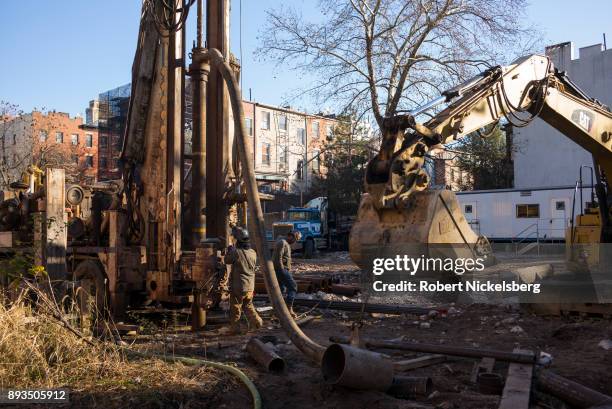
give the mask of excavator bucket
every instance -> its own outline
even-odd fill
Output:
[[[447,190],[425,190],[412,193],[407,203],[401,208],[375,206],[373,196],[367,193],[363,194],[356,221],[351,230],[349,241],[350,255],[353,261],[365,271],[371,271],[374,258],[393,258],[407,256],[412,258],[469,259],[484,258],[488,265],[492,258],[490,244],[486,238],[475,233],[465,219],[454,193]]]

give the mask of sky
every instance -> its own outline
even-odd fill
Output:
[[[89,101],[102,92],[130,82],[131,70],[136,43],[140,13],[141,0],[0,0],[0,13],[2,17],[0,30],[0,99],[16,104],[24,111],[43,108],[83,115]],[[284,104],[291,91],[306,86],[310,80],[271,62],[261,61],[253,53],[260,44],[258,38],[268,9],[275,9],[289,0],[232,0],[231,37],[232,50],[239,58],[242,53],[243,96],[248,99],[250,88],[253,100],[274,105]],[[603,33],[607,34],[609,47],[612,47],[612,0],[532,0],[526,12],[528,21],[544,33],[544,46],[572,40],[577,48],[603,42]],[[321,16],[316,10],[319,0],[290,0],[291,4],[302,11],[306,19],[317,19]],[[305,107],[318,111],[335,107],[311,107],[308,101],[291,100],[293,107]],[[189,46],[194,37],[192,19],[187,39]]]

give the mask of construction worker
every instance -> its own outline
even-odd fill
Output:
[[[293,311],[293,304],[295,296],[297,292],[297,285],[291,274],[291,245],[300,239],[300,231],[292,230],[287,233],[286,239],[281,237],[276,241],[273,253],[273,262],[277,279],[280,287],[281,293],[286,289],[287,294],[286,298],[286,302],[289,308],[291,314],[294,318],[296,315]]]
[[[253,304],[253,296],[255,280],[255,268],[257,261],[257,255],[255,250],[251,249],[249,235],[247,230],[241,227],[234,227],[232,230],[232,235],[236,240],[236,246],[229,246],[225,256],[225,263],[232,266],[230,281],[230,331],[233,333],[240,333],[240,327],[239,323],[243,309],[248,320],[250,329],[258,329],[263,325],[263,321],[258,314]]]

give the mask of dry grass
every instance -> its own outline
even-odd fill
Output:
[[[179,363],[171,364],[155,358],[148,359],[128,357],[124,351],[114,344],[81,337],[62,324],[63,317],[58,317],[57,304],[44,300],[33,303],[23,296],[10,303],[0,296],[0,388],[51,388],[66,387],[72,390],[71,395],[78,396],[85,407],[121,407],[127,401],[142,407],[173,407],[198,407],[202,404],[218,401],[228,390],[237,388],[237,382],[230,376],[220,371],[205,367],[189,367]],[[191,403],[195,399],[199,403],[195,406]]]
[[[100,379],[110,375],[124,362],[124,358],[118,349],[101,343],[88,343],[61,325],[44,303],[31,304],[23,294],[15,301],[10,303],[4,302],[0,303],[0,387],[52,387],[60,385],[68,385],[78,380],[87,379]]]

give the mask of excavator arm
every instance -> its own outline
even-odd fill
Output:
[[[516,126],[524,126],[538,116],[592,154],[602,180],[598,189],[603,241],[610,241],[610,224],[609,203],[605,177],[612,175],[612,113],[603,105],[585,94],[563,74],[556,70],[547,56],[531,55],[518,59],[508,66],[493,67],[462,84],[446,91],[440,97],[406,114],[385,119],[382,131],[383,137],[380,151],[368,165],[366,173],[365,191],[350,241],[351,255],[358,264],[365,265],[369,257],[365,253],[381,250],[388,243],[420,243],[420,248],[456,244],[468,249],[473,254],[486,251],[487,240],[475,234],[467,223],[452,192],[427,189],[429,178],[423,167],[428,152],[504,119]],[[443,104],[447,105],[427,121],[422,123],[416,120],[425,112]],[[450,251],[449,256],[459,256],[456,251]]]

